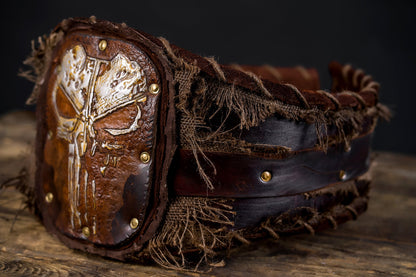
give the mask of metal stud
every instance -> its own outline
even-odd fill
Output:
[[[154,83],[150,85],[149,88],[149,92],[152,94],[158,94],[160,89],[159,90],[159,85],[155,83]]]
[[[106,40],[102,40],[100,41],[98,46],[100,51],[104,51],[107,47],[107,42]]]
[[[138,227],[139,223],[138,219],[136,218],[132,218],[130,222],[130,226],[132,229],[136,229]]]
[[[52,193],[50,192],[45,195],[45,200],[47,203],[51,203],[52,202],[54,197]]]
[[[90,231],[89,227],[86,227],[86,226],[82,228],[82,234],[86,237],[88,238],[90,235]]]
[[[346,172],[344,170],[340,170],[339,175],[340,180],[345,180],[347,177]]]
[[[50,129],[47,134],[47,139],[50,140],[51,140],[53,136],[53,133]]]
[[[150,160],[150,156],[148,152],[143,152],[140,154],[140,158],[143,163],[148,163]]]
[[[270,171],[263,171],[260,176],[260,179],[264,182],[268,182],[272,179],[272,175]]]

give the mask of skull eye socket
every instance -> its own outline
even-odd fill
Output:
[[[59,115],[67,118],[76,118],[79,113],[79,112],[75,110],[74,105],[72,104],[70,99],[68,98],[60,87],[58,87],[56,93],[56,101],[57,111]]]
[[[136,116],[138,112],[136,104],[133,103],[121,108],[110,114],[100,119],[95,122],[95,130],[102,129],[126,129],[130,127],[134,123]],[[139,119],[138,124],[141,124]]]

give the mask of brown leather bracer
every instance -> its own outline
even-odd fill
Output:
[[[370,167],[370,147],[372,135],[379,117],[388,117],[388,110],[378,102],[378,84],[362,71],[335,63],[330,64],[332,91],[320,90],[318,72],[314,69],[261,66],[220,65],[214,59],[202,57],[173,45],[163,38],[156,38],[126,26],[92,18],[88,19],[68,19],[59,24],[34,53],[30,61],[38,75],[31,100],[37,100],[36,177],[36,207],[47,229],[70,247],[121,260],[150,257],[164,267],[183,268],[200,264],[233,244],[263,237],[305,231],[313,232],[355,218],[366,209],[371,178],[367,174]]]

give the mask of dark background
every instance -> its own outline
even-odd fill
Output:
[[[414,83],[416,75],[416,51],[415,34],[416,8],[415,1],[228,1],[119,1],[115,0],[87,1],[9,1],[2,3],[3,14],[1,28],[1,56],[4,62],[2,69],[0,114],[19,109],[34,109],[23,104],[31,92],[32,84],[16,75],[24,59],[30,52],[30,41],[40,35],[50,32],[53,27],[66,17],[88,17],[93,14],[98,18],[118,22],[124,22],[131,26],[156,36],[164,36],[172,43],[205,56],[215,56],[220,63],[267,64],[282,66],[293,66],[300,65],[317,68],[321,76],[321,84],[324,89],[330,87],[327,65],[332,59],[344,63],[350,63],[355,67],[362,68],[381,84],[380,99],[394,111],[395,116],[390,123],[382,123],[377,127],[373,147],[378,150],[385,150],[416,154],[416,92]]]

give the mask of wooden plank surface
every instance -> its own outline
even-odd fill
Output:
[[[329,230],[320,232],[313,236],[307,234],[285,237],[277,241],[269,240],[233,249],[226,260],[226,266],[206,273],[186,273],[166,270],[156,266],[145,266],[118,262],[69,249],[49,234],[34,216],[26,210],[21,211],[23,197],[13,189],[7,189],[0,193],[0,276],[162,276],[322,276],[416,276],[416,157],[378,151],[374,171],[374,180],[369,208],[367,212],[356,220],[339,226],[337,230]],[[0,117],[0,181],[17,174],[21,166],[27,144],[32,142],[35,132],[32,114],[19,112]]]

